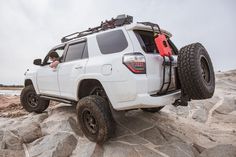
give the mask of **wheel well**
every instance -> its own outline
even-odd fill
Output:
[[[79,85],[78,92],[78,98],[80,99],[89,95],[90,95],[91,89],[92,91],[94,87],[98,86],[102,88],[103,89],[104,89],[102,85],[98,80],[94,79],[84,79],[86,80],[82,80]]]
[[[25,84],[24,82],[25,87],[31,85],[33,85],[32,81],[29,79],[25,80]]]

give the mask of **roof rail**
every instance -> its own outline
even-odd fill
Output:
[[[62,43],[78,38],[92,34],[98,32],[103,31],[114,28],[122,26],[127,24],[131,24],[133,21],[133,17],[128,15],[122,14],[123,15],[119,15],[115,18],[110,19],[112,20],[107,20],[103,22],[102,20],[101,25],[93,28],[88,28],[88,29],[81,32],[76,32],[63,37],[61,40]]]

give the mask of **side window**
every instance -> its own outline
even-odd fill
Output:
[[[77,43],[69,45],[66,55],[65,62],[76,60],[84,58],[88,58],[88,53],[87,49],[86,42],[80,42],[78,43]]]
[[[99,46],[99,48],[102,54],[108,54],[120,52],[127,48],[128,44],[128,43],[124,34],[122,30],[117,30],[109,32],[100,34],[96,36],[97,41]]]
[[[62,61],[64,56],[63,55],[64,50],[65,46],[62,46],[64,47],[60,47],[55,49],[50,50],[50,52],[49,53],[53,51],[57,52],[57,53],[59,56],[59,61],[61,62]],[[47,65],[51,63],[52,61],[49,60],[49,56],[47,55],[44,60],[43,63],[45,65]]]
[[[90,57],[88,55],[88,47],[86,42],[84,50],[82,57],[82,59]]]
[[[60,62],[63,58],[64,47],[62,48],[56,49],[55,52],[57,52],[60,58]]]

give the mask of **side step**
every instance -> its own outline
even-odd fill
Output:
[[[66,99],[64,99],[56,97],[45,95],[39,95],[40,98],[48,99],[59,102],[70,104],[75,104],[76,102],[77,101]]]

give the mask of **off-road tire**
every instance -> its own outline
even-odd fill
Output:
[[[28,85],[30,86],[26,86],[22,91],[20,97],[21,104],[26,111],[31,112],[41,113],[48,108],[50,100],[44,99],[38,97],[33,86],[34,85]],[[36,96],[35,97],[36,100],[37,98],[37,103],[34,103],[34,105],[31,104],[29,100],[29,99],[33,99],[29,97],[31,96],[30,95]]]
[[[109,106],[108,102],[103,98],[99,96],[95,95],[91,95],[86,97],[85,97],[80,100],[77,105],[77,116],[80,127],[86,137],[91,141],[102,144],[103,143],[109,138],[111,137],[114,132],[115,127],[115,123],[112,116]],[[89,122],[93,122],[93,124],[89,124]]]
[[[159,112],[163,107],[164,109],[164,106],[160,106],[162,107],[150,108],[141,108],[143,111],[153,113]]]
[[[210,98],[213,96],[215,88],[215,78],[214,71],[211,60],[206,50],[201,43],[194,43],[193,44],[187,45],[180,49],[178,56],[178,72],[181,85],[181,88],[185,95],[186,93],[190,99],[205,99]]]

